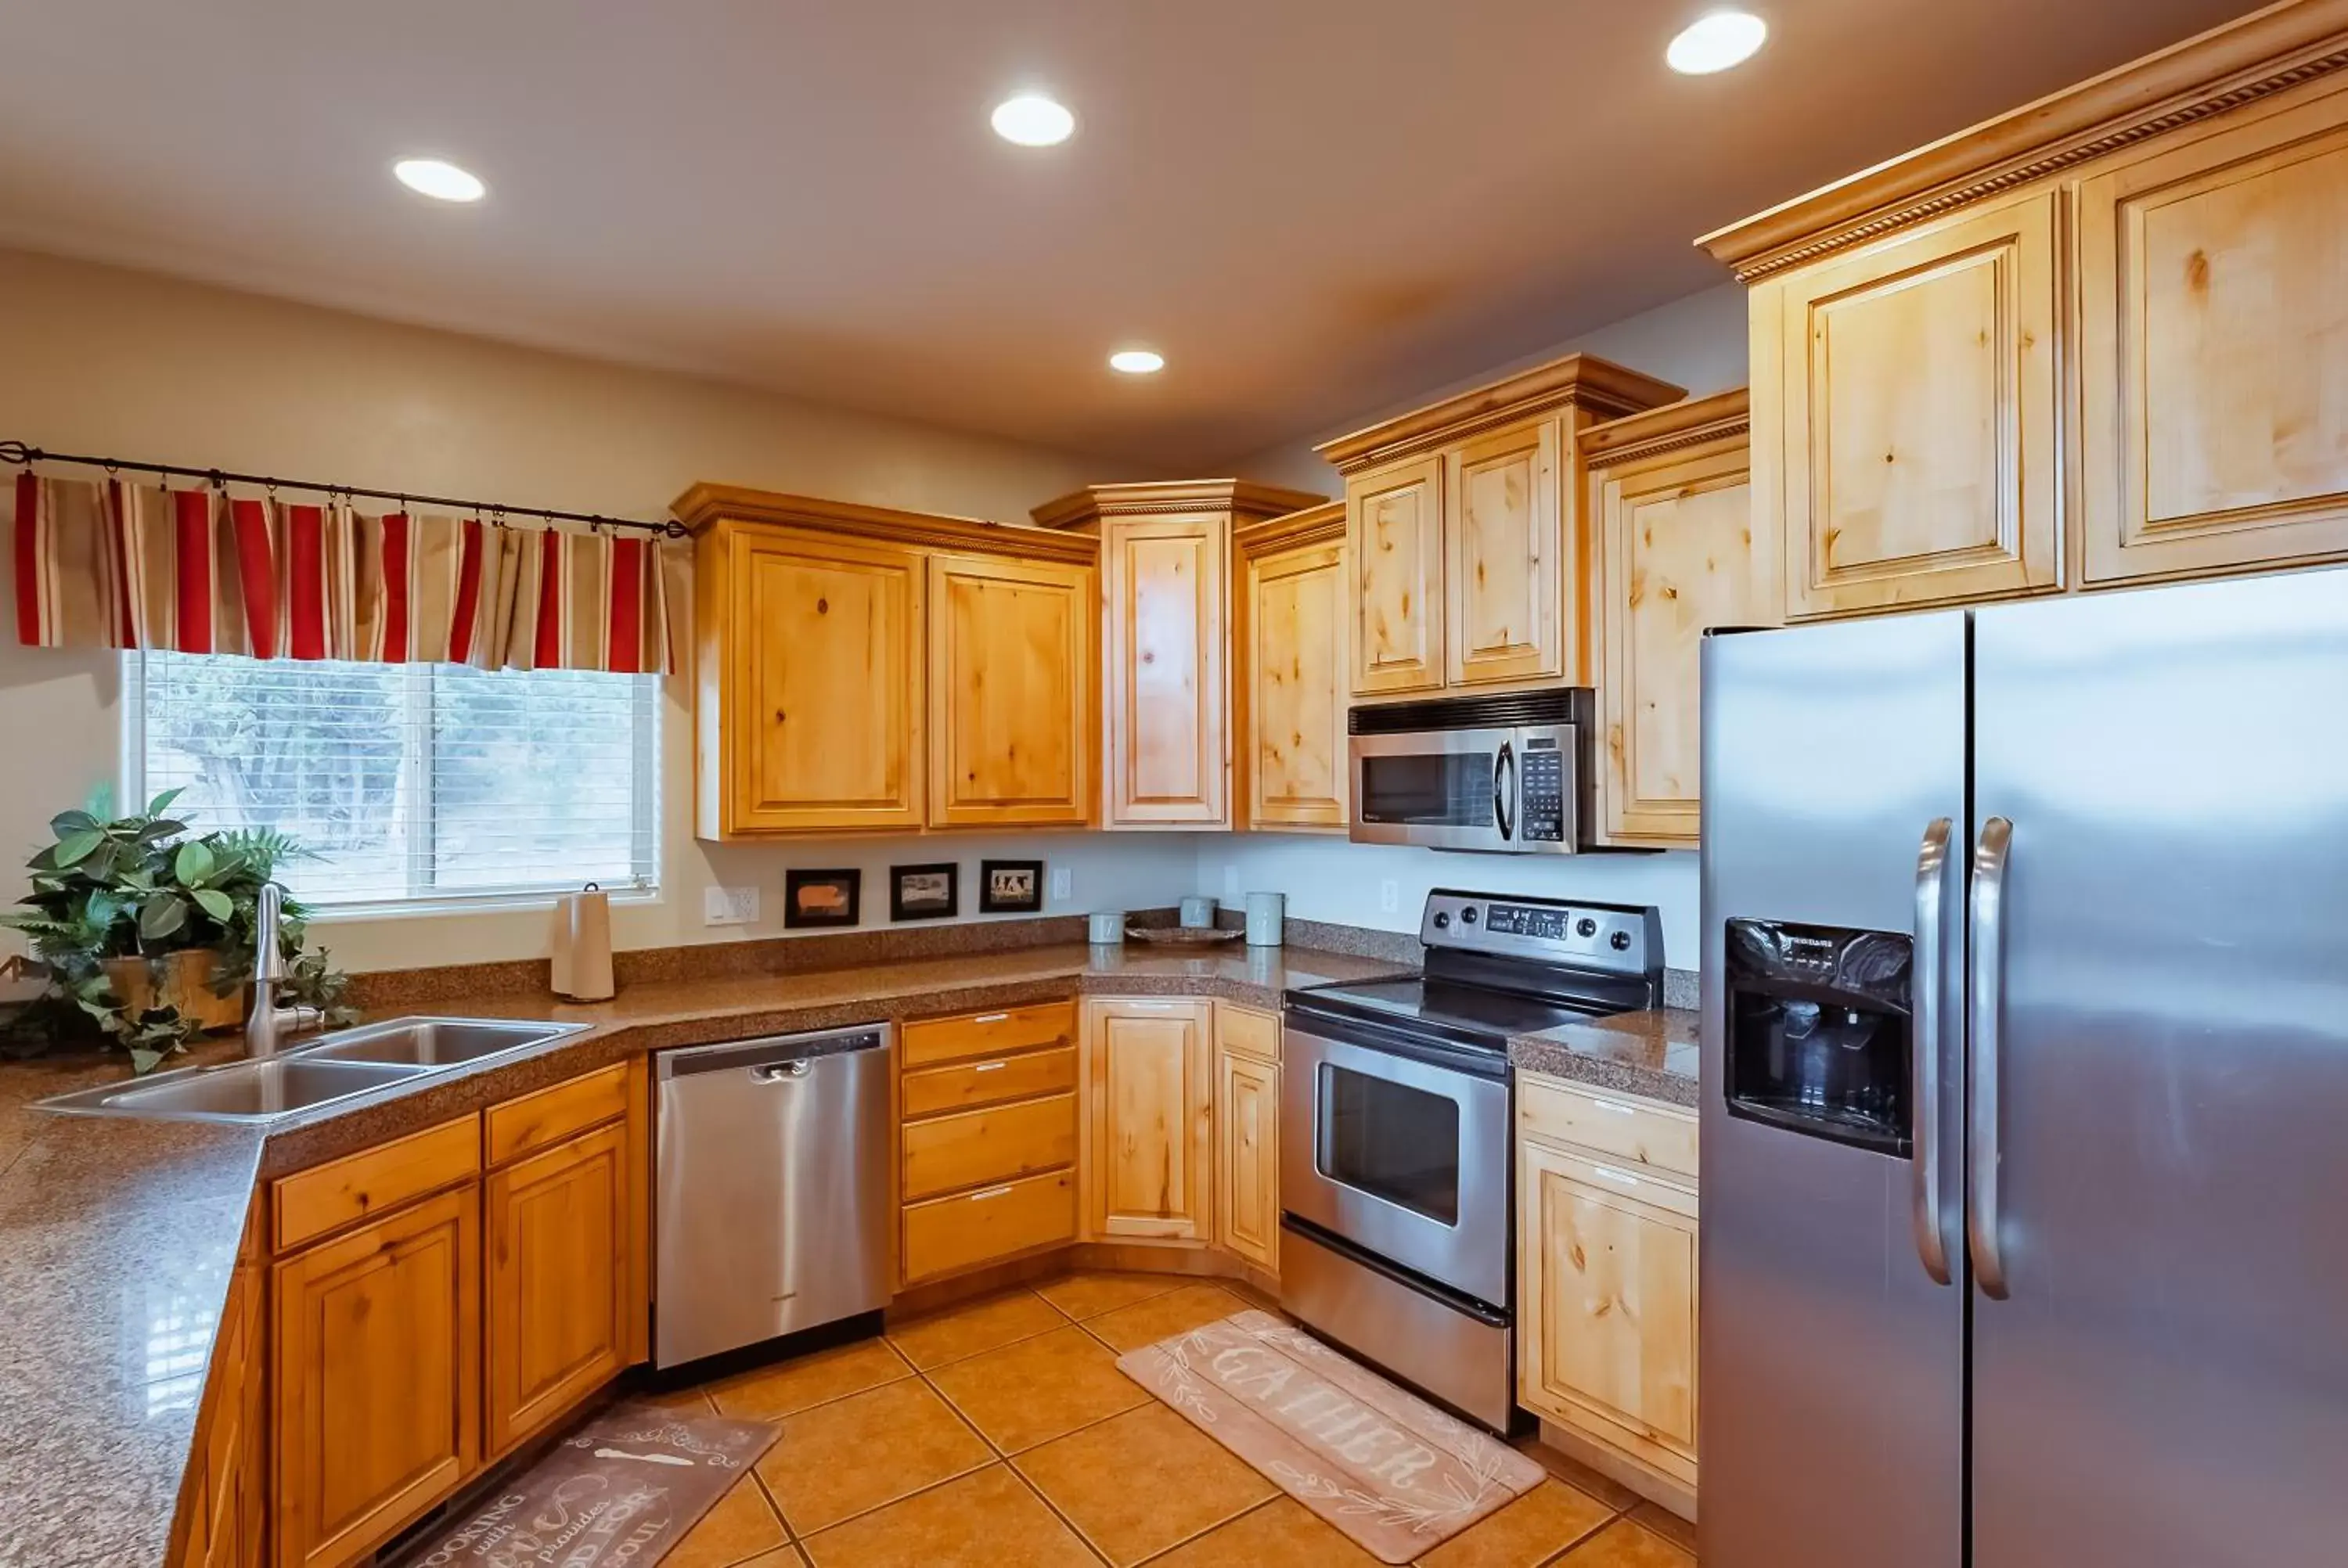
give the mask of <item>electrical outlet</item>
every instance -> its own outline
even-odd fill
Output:
[[[758,886],[755,884],[736,887],[711,886],[705,888],[705,926],[746,925],[755,923],[759,918],[760,897]]]
[[[1394,879],[1383,879],[1379,885],[1379,908],[1381,913],[1391,914],[1398,913],[1400,907],[1398,880]]]
[[[1066,903],[1073,897],[1073,868],[1060,866],[1051,868],[1049,881],[1049,897],[1051,901],[1056,903]]]

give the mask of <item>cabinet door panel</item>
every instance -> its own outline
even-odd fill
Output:
[[[1569,568],[1560,495],[1560,422],[1546,418],[1522,429],[1502,431],[1466,443],[1449,460],[1447,581],[1448,682],[1453,685],[1517,682],[1560,676],[1569,630],[1560,620],[1560,586]]]
[[[1697,1235],[1694,1195],[1525,1141],[1519,1144],[1519,1265],[1528,1333],[1520,1348],[1525,1397],[1546,1414],[1596,1431],[1649,1461],[1676,1459],[1692,1480],[1696,1437]]]
[[[977,557],[938,556],[930,560],[932,825],[1081,825],[1090,805],[1090,735],[1093,720],[1093,571],[1087,568]]]
[[[1610,842],[1694,847],[1700,838],[1701,637],[1708,627],[1774,625],[1783,613],[1778,541],[1757,533],[1744,453],[1727,452],[1640,466],[1607,476],[1599,495],[1606,589],[1604,673],[1600,692],[1605,743],[1603,832]]]
[[[1347,825],[1348,751],[1344,694],[1344,553],[1333,544],[1259,558],[1249,561],[1251,825],[1343,829]]]
[[[2082,452],[2085,578],[2092,582],[2243,569],[2348,556],[2348,361],[2339,343],[2348,327],[2348,271],[2342,263],[2342,235],[2348,231],[2348,133],[2338,94],[2167,147],[2083,183],[2080,195]]]
[[[1278,1102],[1280,1069],[1274,1065],[1227,1051],[1219,1053],[1217,1112],[1219,1236],[1221,1246],[1265,1271],[1277,1272],[1278,1223]]]
[[[480,1453],[479,1194],[468,1185],[412,1205],[273,1266],[272,1399],[274,1406],[274,1558],[280,1568],[343,1563],[374,1548],[449,1494],[478,1468]]]
[[[2055,433],[2054,195],[2045,191],[1984,208],[1827,261],[1784,282],[1783,438],[1789,615],[1797,619],[2017,594],[2061,584]]]
[[[1084,1173],[1090,1229],[1097,1238],[1212,1240],[1214,1222],[1211,1176],[1213,1081],[1209,1003],[1139,1000],[1087,1003],[1085,1033],[1087,1137],[1092,1158]]]
[[[727,775],[728,832],[919,826],[922,818],[919,695],[922,602],[922,559],[915,551],[747,530],[734,535],[727,679],[733,691]]]
[[[624,1363],[622,1331],[628,1312],[626,1132],[617,1124],[579,1136],[488,1178],[488,1451],[499,1455],[559,1418],[619,1372]]]
[[[1347,561],[1352,582],[1352,694],[1368,696],[1440,689],[1444,682],[1444,559],[1441,460],[1428,457],[1354,477],[1347,481]]]
[[[1225,675],[1229,520],[1219,516],[1115,522],[1104,540],[1106,666],[1112,684],[1107,693],[1108,797],[1103,805],[1108,825],[1226,824],[1230,703]]]

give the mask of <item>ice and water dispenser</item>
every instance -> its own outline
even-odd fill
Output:
[[[1911,1154],[1910,1123],[1912,939],[1909,935],[1740,918],[1726,923],[1726,1098],[1730,1115],[1903,1158]]]

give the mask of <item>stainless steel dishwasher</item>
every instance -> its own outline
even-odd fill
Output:
[[[889,1296],[890,1091],[894,1025],[884,1023],[667,1050],[657,1054],[654,1364],[663,1368],[882,1307]]]

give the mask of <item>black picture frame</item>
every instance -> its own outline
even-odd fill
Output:
[[[935,863],[891,866],[890,919],[894,922],[952,918],[959,913],[959,863]],[[907,883],[913,878],[928,879],[943,877],[942,907],[933,895],[917,904],[907,897]]]
[[[979,912],[984,914],[1014,913],[1039,913],[1044,907],[1044,860],[982,860],[979,882]],[[998,892],[999,878],[1015,881],[1022,873],[1025,877],[1025,893]]]
[[[784,925],[786,928],[853,927],[860,921],[860,871],[855,868],[835,869],[793,869],[786,870]],[[809,907],[808,895],[824,895],[828,891],[832,897],[824,901],[836,907]],[[844,907],[836,906],[844,897]]]

